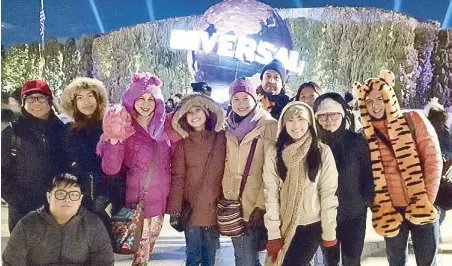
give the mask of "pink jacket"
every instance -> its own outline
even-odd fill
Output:
[[[138,203],[140,199],[149,168],[153,160],[157,160],[155,165],[149,190],[145,198],[145,218],[149,218],[162,215],[166,212],[168,197],[171,184],[171,175],[170,171],[171,153],[170,142],[163,126],[165,121],[163,96],[159,86],[148,85],[147,81],[134,76],[131,84],[128,89],[123,95],[121,100],[122,104],[130,114],[134,114],[134,103],[140,96],[147,92],[153,94],[155,101],[155,107],[154,116],[149,125],[147,131],[143,128],[132,118],[132,125],[135,130],[134,134],[122,142],[119,142],[114,145],[102,138],[97,147],[99,153],[102,157],[102,169],[106,174],[111,175],[117,174],[123,165],[127,168],[126,181],[126,205]],[[156,158],[153,158],[153,149],[157,149],[156,153]]]

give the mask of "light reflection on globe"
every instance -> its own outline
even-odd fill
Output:
[[[291,51],[293,47],[291,35],[285,22],[272,7],[254,0],[225,0],[209,8],[200,19],[198,26],[193,30],[207,31],[211,37],[213,33],[232,34],[238,36],[244,35],[257,41],[263,41],[268,42],[280,48],[286,48]],[[260,73],[263,65],[256,62],[245,62],[235,58],[226,57],[222,57],[212,52],[208,54],[202,52],[188,51],[187,56],[188,65],[190,71],[197,82],[204,81],[211,85],[213,97],[224,99],[227,95],[227,91],[224,91],[232,81],[242,76],[252,77],[255,73]],[[218,44],[217,42],[215,49],[217,49]]]

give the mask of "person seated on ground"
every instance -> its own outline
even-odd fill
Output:
[[[44,206],[30,213],[20,220],[12,232],[3,255],[3,265],[97,265],[102,266],[115,264],[110,240],[106,228],[97,216],[81,207],[82,189],[76,176],[65,173],[55,176],[51,186],[46,194],[47,202]]]

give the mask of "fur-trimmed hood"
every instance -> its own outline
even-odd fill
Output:
[[[91,90],[96,93],[98,99],[99,111],[102,118],[109,103],[108,94],[106,89],[104,85],[100,80],[84,77],[77,77],[65,88],[61,96],[60,102],[63,109],[66,114],[74,121],[75,108],[73,104],[73,101],[77,92],[82,89],[87,89]]]
[[[211,120],[212,128],[217,132],[223,130],[224,126],[224,117],[223,112],[219,105],[209,97],[205,95],[201,94],[191,94],[181,99],[176,108],[174,114],[172,121],[172,126],[174,130],[180,134],[183,138],[187,138],[189,135],[187,126],[185,121],[181,121],[181,120],[192,106],[197,106],[201,107],[205,109],[209,112],[207,124]]]

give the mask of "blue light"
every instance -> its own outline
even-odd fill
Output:
[[[394,0],[394,5],[393,9],[395,12],[399,12],[401,11],[402,1],[404,0]]]
[[[293,2],[296,8],[302,8],[303,7],[302,2],[302,0],[293,0]]]
[[[95,0],[89,0],[91,7],[96,19],[99,29],[102,32],[100,33],[105,33],[105,32],[101,19],[99,15],[98,10],[94,1]]]
[[[152,0],[146,0],[147,8],[148,8],[148,12],[150,20],[150,21],[154,21],[155,19],[153,4]]]
[[[441,25],[441,29],[445,29],[449,28],[449,23],[451,18],[452,8],[452,0],[449,3],[449,5],[445,16],[443,21]]]

